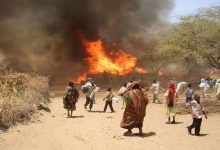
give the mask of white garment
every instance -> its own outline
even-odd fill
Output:
[[[99,87],[95,86],[93,86],[94,88],[91,93],[89,97],[90,97],[91,100],[95,100],[95,94],[101,89]]]
[[[118,93],[119,96],[120,94],[122,100],[125,101],[126,100],[126,96],[127,94],[128,93],[124,93],[125,92],[127,89],[127,88],[123,86],[124,87],[121,87]],[[123,95],[121,95],[123,92]]]
[[[93,91],[94,90],[95,90],[97,86],[94,84],[93,87],[91,82],[87,82],[86,84],[82,86],[82,90],[84,88],[88,88],[88,90],[86,94],[87,97],[91,97],[91,95]]]
[[[113,97],[112,100],[113,103],[118,103],[118,98],[117,97]]]
[[[177,85],[176,92],[178,93],[184,88],[186,88],[187,84],[187,82],[179,82]]]
[[[120,88],[118,94],[119,95],[120,95],[126,91],[127,89],[127,88],[123,86],[123,87]]]
[[[126,88],[130,87],[132,84],[130,81],[128,84],[127,82]]]
[[[191,104],[192,116],[192,117],[198,119],[202,118],[202,107],[196,100],[192,100],[194,101],[191,101],[190,106]]]
[[[159,90],[160,86],[159,82],[155,83],[153,83],[151,87],[151,91],[152,90],[154,94],[159,94]]]
[[[204,79],[201,79],[201,82],[199,86],[202,92],[206,93],[207,91],[210,87]]]

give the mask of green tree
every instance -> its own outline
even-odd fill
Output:
[[[165,60],[168,62],[173,61],[183,61],[189,64],[196,63],[203,64],[207,64],[215,68],[220,69],[220,6],[200,10],[194,15],[182,17],[180,22],[171,26],[167,33],[160,40],[156,48],[156,56]]]

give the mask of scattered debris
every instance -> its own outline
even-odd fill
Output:
[[[87,143],[84,138],[78,136],[74,136],[74,138],[85,143]]]
[[[110,118],[108,119],[114,118],[112,116],[108,116],[105,118]]]
[[[47,105],[42,102],[40,102],[38,106],[39,111],[40,110],[44,110],[48,112],[51,112],[51,110]]]

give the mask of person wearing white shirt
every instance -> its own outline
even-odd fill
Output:
[[[154,80],[152,85],[151,88],[151,89],[153,93],[153,102],[154,104],[157,100],[158,102],[158,103],[162,104],[161,103],[159,99],[159,95],[160,85],[159,81]]]
[[[189,84],[186,91],[186,99],[185,104],[187,108],[189,106],[191,101],[192,101],[194,93],[194,90],[191,84]]]
[[[93,82],[91,78],[89,78],[88,77],[87,82],[86,84],[82,86],[82,90],[86,89],[85,92],[86,90],[85,94],[86,92],[86,104],[85,102],[84,107],[86,110],[88,105],[89,105],[90,112],[93,106],[93,104],[95,100],[95,93],[98,92],[99,88],[95,85],[94,80]]]
[[[205,80],[206,79],[201,79],[201,82],[199,86],[203,95],[204,101],[206,99],[206,95],[208,90],[210,87]]]
[[[190,104],[191,108],[192,118],[193,116],[193,121],[192,126],[191,124],[188,128],[187,126],[189,134],[191,134],[191,131],[194,127],[195,129],[195,135],[198,136],[200,135],[200,131],[202,120],[202,114],[204,114],[206,119],[207,119],[207,117],[200,103],[200,97],[198,93],[196,93],[194,97],[194,101],[193,99]]]

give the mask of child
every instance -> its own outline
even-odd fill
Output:
[[[190,104],[191,105],[191,109],[193,120],[193,122],[191,126],[187,127],[188,129],[189,134],[191,134],[191,131],[194,127],[195,129],[195,135],[198,136],[200,135],[200,129],[202,121],[202,113],[204,114],[206,119],[207,119],[207,117],[200,103],[200,97],[198,93],[196,93],[194,97],[194,101],[193,99]]]
[[[112,92],[111,93],[111,88],[108,88],[107,91],[106,96],[103,100],[103,101],[106,100],[105,106],[104,107],[104,111],[102,112],[106,112],[106,110],[108,106],[108,104],[110,108],[112,113],[114,112],[114,110],[112,106],[112,99],[114,96]]]

